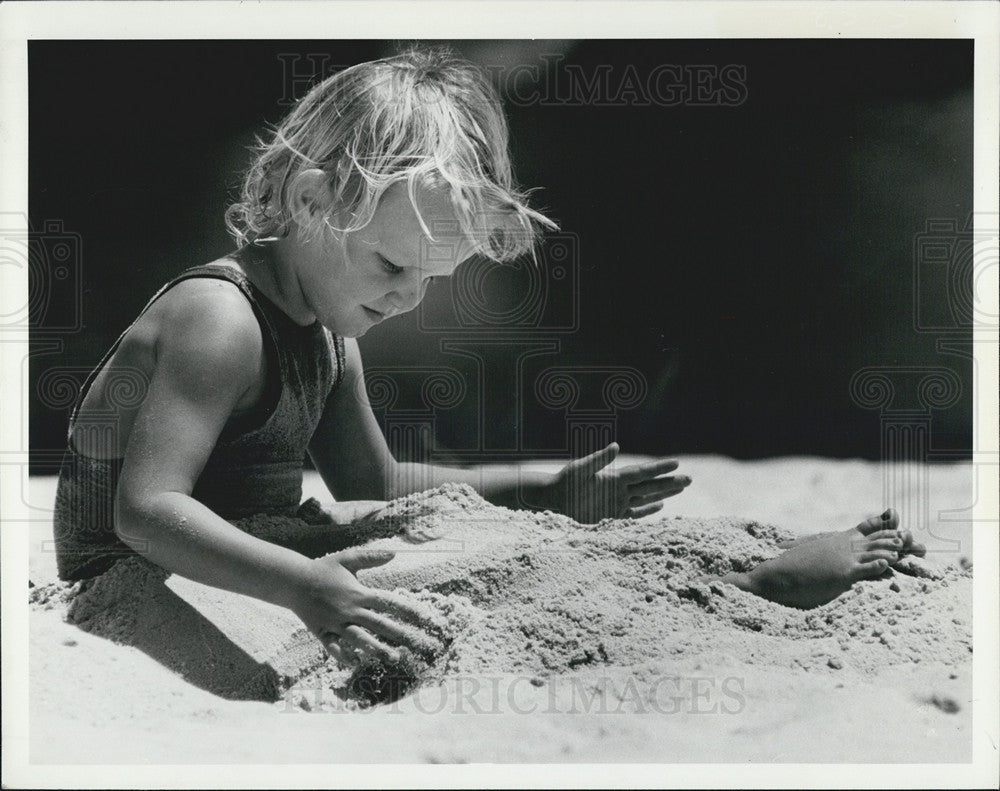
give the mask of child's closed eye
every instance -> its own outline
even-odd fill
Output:
[[[384,268],[391,274],[398,274],[403,271],[403,267],[397,266],[380,255],[379,258]]]

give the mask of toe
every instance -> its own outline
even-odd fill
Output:
[[[907,554],[910,554],[921,558],[925,557],[927,553],[927,549],[923,544],[915,543],[909,547],[905,550]]]
[[[891,540],[893,539],[902,541],[902,535],[900,531],[894,530],[880,530],[875,532],[871,533],[866,536],[866,541],[879,540]]]
[[[885,550],[896,554],[902,550],[903,544],[901,538],[881,538],[883,539],[869,540],[865,549],[866,551]]]
[[[852,570],[851,574],[853,581],[857,581],[865,579],[871,579],[879,576],[885,572],[889,567],[889,563],[883,559],[878,559],[856,564]]]
[[[866,535],[883,530],[895,530],[898,525],[898,513],[893,509],[889,507],[882,515],[871,517],[860,524],[856,527],[862,534]]]
[[[884,560],[889,564],[898,562],[899,554],[895,551],[879,549],[874,550],[866,551],[859,554],[858,559],[861,564],[876,560]]]
[[[899,550],[903,545],[900,533],[894,530],[880,530],[855,538],[851,542],[851,546],[854,552],[859,553],[876,548]]]
[[[903,548],[905,553],[914,555],[918,557],[924,557],[926,554],[926,547],[914,540],[912,533],[908,530],[900,531],[903,542]]]

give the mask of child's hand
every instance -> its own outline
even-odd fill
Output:
[[[350,549],[313,560],[311,577],[299,604],[291,608],[337,661],[352,662],[364,654],[372,654],[391,662],[399,660],[398,646],[404,646],[424,655],[433,653],[437,647],[434,640],[417,628],[424,617],[402,598],[388,591],[368,588],[357,580],[355,574],[360,569],[383,565],[394,557],[394,552],[381,550]],[[396,619],[414,625],[402,625]]]
[[[690,477],[665,475],[677,469],[678,461],[671,459],[659,459],[619,469],[604,469],[618,456],[619,448],[618,443],[612,443],[604,449],[569,463],[553,480],[556,509],[581,523],[594,523],[606,518],[626,517],[637,518],[654,513],[663,507],[662,499],[681,493],[691,482]]]

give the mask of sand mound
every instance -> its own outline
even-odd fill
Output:
[[[828,605],[808,611],[782,607],[724,584],[703,585],[694,581],[702,575],[746,570],[779,553],[777,543],[787,537],[777,528],[743,520],[670,518],[657,521],[610,521],[586,529],[561,516],[511,512],[488,505],[471,490],[453,494],[450,538],[464,547],[457,555],[411,569],[386,567],[368,572],[366,582],[384,587],[424,588],[452,597],[468,597],[479,615],[454,639],[447,658],[447,673],[562,673],[588,666],[654,666],[670,655],[707,656],[727,654],[750,664],[836,671],[848,666],[870,676],[892,666],[934,661],[955,665],[968,661],[971,650],[971,570],[957,565],[937,574],[916,561],[907,561],[907,573],[863,583]],[[497,544],[481,537],[484,524],[517,539]]]
[[[142,649],[199,686],[228,698],[276,701],[283,697],[309,708],[307,690],[329,689],[331,701],[367,704],[399,698],[418,684],[431,685],[470,674],[521,674],[540,679],[557,674],[606,674],[625,669],[652,689],[657,678],[683,663],[706,658],[776,668],[874,678],[888,668],[937,662],[956,667],[969,661],[971,649],[971,570],[958,565],[935,572],[914,560],[906,573],[863,583],[830,604],[807,612],[783,607],[722,584],[698,584],[699,576],[748,569],[779,553],[776,543],[788,537],[775,527],[731,518],[702,519],[616,520],[585,528],[560,515],[508,511],[486,503],[470,487],[450,485],[401,499],[351,529],[352,538],[398,551],[392,564],[360,573],[366,585],[398,590],[430,614],[441,655],[388,668],[369,662],[351,672],[326,659],[316,641],[285,611],[168,576],[139,558],[124,561],[84,588],[35,591],[32,597],[73,596],[68,618],[86,630]]]

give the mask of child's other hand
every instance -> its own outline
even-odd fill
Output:
[[[688,476],[667,475],[678,468],[678,461],[673,459],[660,459],[617,469],[607,468],[619,454],[618,443],[612,443],[604,449],[570,462],[554,479],[553,486],[558,510],[581,523],[594,523],[606,518],[639,518],[662,510],[664,499],[682,492],[692,481]]]
[[[433,639],[419,628],[424,618],[411,604],[391,592],[365,587],[355,577],[358,570],[383,565],[395,557],[392,551],[352,548],[311,561],[312,568],[299,603],[291,608],[336,660],[349,664],[365,654],[376,655],[391,663],[400,659],[398,648],[404,646],[421,655],[434,654],[438,647]]]

